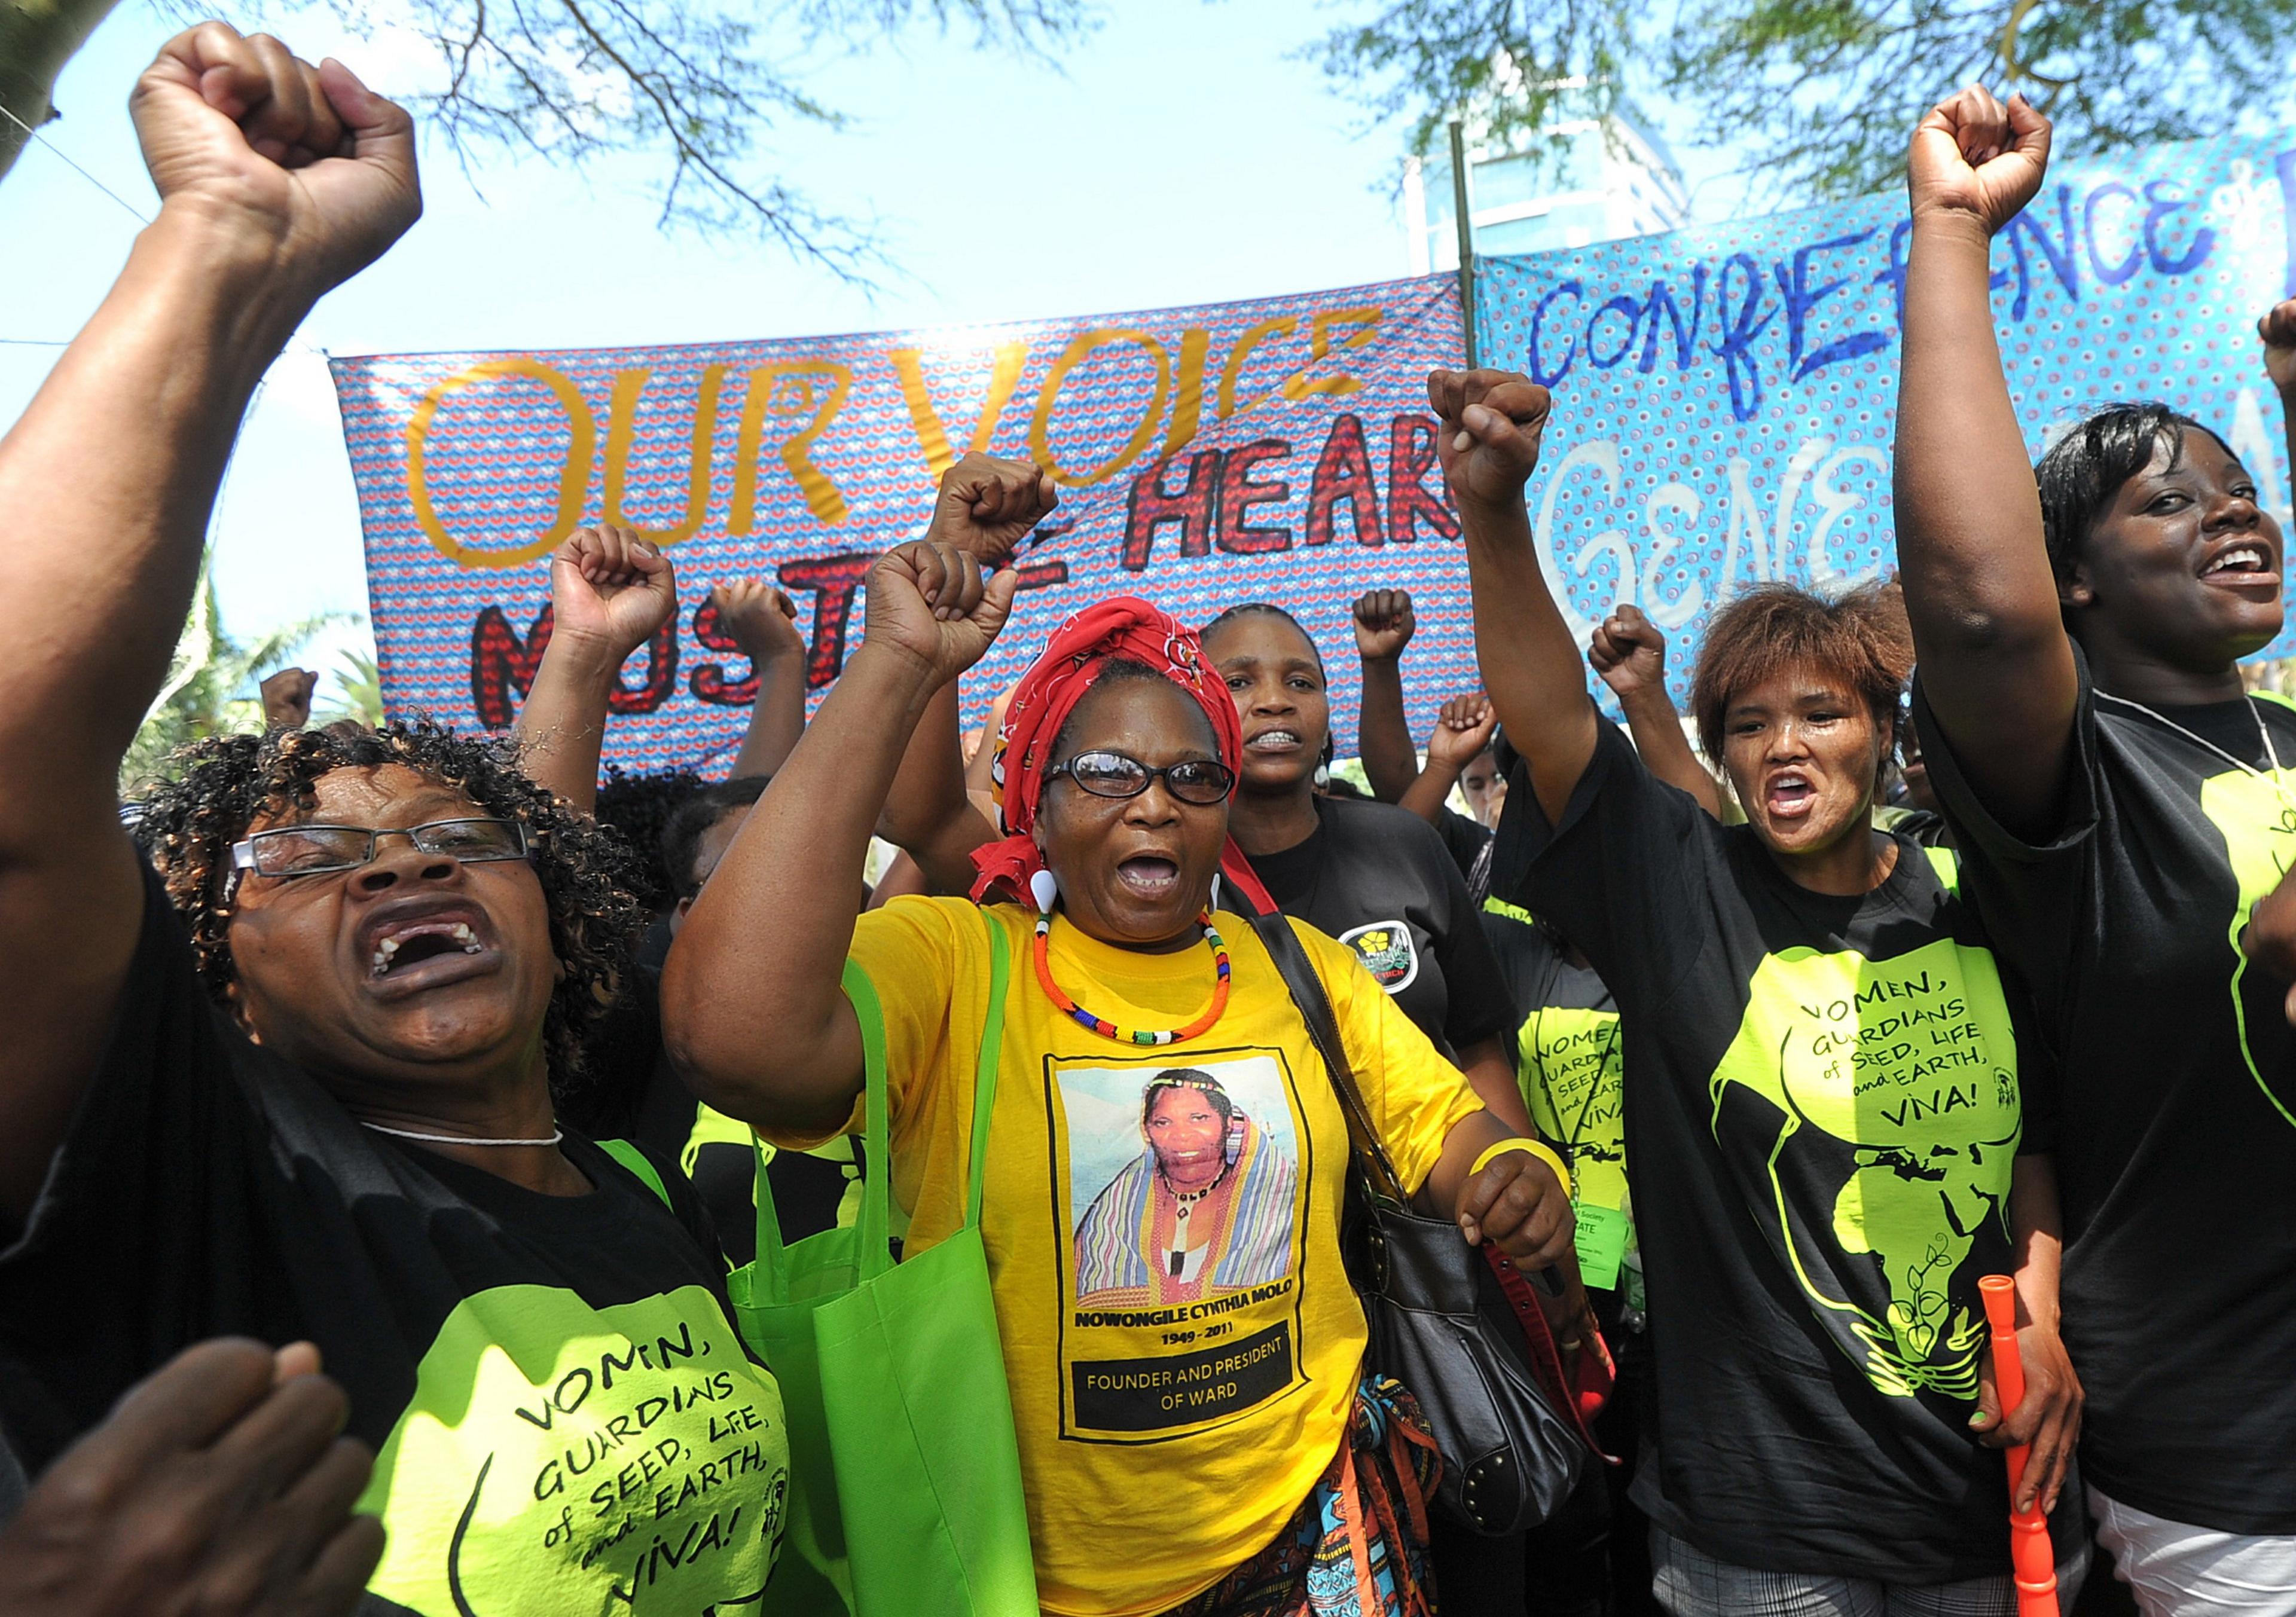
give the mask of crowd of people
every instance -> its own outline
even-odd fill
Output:
[[[2243,691],[2239,666],[2283,626],[2282,533],[2218,429],[2152,404],[2104,408],[2029,463],[1995,344],[1988,251],[2043,183],[2050,127],[2029,104],[1964,90],[1914,133],[1896,470],[1897,579],[1830,594],[1769,583],[1726,600],[1697,647],[1687,725],[1667,698],[1665,637],[1629,604],[1578,644],[1540,568],[1525,506],[1551,400],[1521,374],[1438,371],[1428,387],[1471,586],[1480,688],[1446,701],[1423,755],[1404,719],[1410,597],[1374,589],[1354,608],[1365,794],[1338,777],[1326,650],[1280,605],[1244,600],[1198,626],[1124,596],[1084,606],[967,735],[959,684],[1006,627],[1015,547],[1058,500],[1037,467],[971,453],[947,472],[925,532],[875,562],[865,634],[808,723],[803,649],[786,596],[734,581],[711,599],[758,675],[752,723],[727,780],[599,779],[615,672],[677,608],[672,558],[619,527],[579,529],[549,559],[555,628],[513,733],[464,733],[418,718],[313,727],[300,670],[266,688],[270,728],[192,747],[122,826],[119,761],[165,673],[235,426],[263,370],[316,298],[382,254],[420,214],[411,121],[348,69],[209,21],[168,44],[132,101],[161,211],[0,453],[0,952],[18,1002],[0,1089],[0,1613],[503,1613],[1003,1611],[937,1588],[873,1588],[829,1524],[869,1461],[808,1414],[829,1375],[759,1301],[794,1250],[834,1236],[865,1276],[977,1240],[991,1397],[894,1415],[982,1459],[942,1500],[948,1535],[1013,1457],[1033,1607],[1064,1617],[1429,1617],[1431,1613],[2008,1617],[2012,1512],[2045,1516],[2059,1605],[2070,1609],[2101,1548],[2147,1617],[2296,1612],[2296,709]],[[1538,1522],[1496,1532],[1439,1434],[1459,1388],[1404,1380],[1367,1312],[1366,1162],[1487,1259],[1512,1330],[1554,1356],[1542,1393],[1582,1427],[1584,1460]],[[2004,1409],[1978,1281],[2012,1278],[2023,1399]],[[2296,301],[2260,322],[2265,368],[2296,397]],[[900,850],[873,888],[860,878],[877,835]]]

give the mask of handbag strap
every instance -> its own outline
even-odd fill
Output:
[[[849,959],[843,970],[842,987],[856,1011],[865,1053],[865,1139],[867,1156],[864,1167],[857,1278],[864,1283],[890,1270],[890,1162],[886,1044],[882,1003],[872,983],[859,966]]]
[[[1012,953],[1000,924],[984,908],[977,911],[988,935],[989,981],[988,1000],[979,1048],[969,1162],[965,1227],[979,1225],[983,1200],[986,1157],[1000,1059]],[[890,1158],[880,1158],[887,1173],[890,1177]]]
[[[1357,1084],[1329,998],[1288,919],[1278,911],[1250,916],[1250,922],[1286,985],[1324,1063],[1347,1119],[1351,1147],[1372,1188],[1398,1205],[1407,1201]]]
[[[668,1208],[674,1212],[675,1208],[662,1179],[652,1163],[634,1142],[623,1139],[605,1139],[595,1142],[602,1150],[637,1178]]]

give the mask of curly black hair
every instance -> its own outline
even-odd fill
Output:
[[[619,833],[632,849],[637,862],[636,888],[640,901],[655,912],[673,907],[683,888],[679,876],[663,859],[663,838],[672,820],[707,784],[700,775],[684,771],[628,772],[609,762],[595,798],[595,820]]]
[[[152,786],[137,835],[192,935],[196,968],[218,1001],[236,976],[230,947],[232,848],[258,815],[311,804],[316,780],[336,769],[404,765],[463,792],[487,813],[522,823],[550,914],[551,946],[566,970],[550,1002],[544,1032],[552,1090],[562,1100],[587,1082],[585,1041],[618,1000],[647,916],[635,893],[635,860],[620,837],[579,814],[521,771],[514,738],[463,735],[427,720],[371,730],[349,726],[210,738],[176,753],[174,780]]]

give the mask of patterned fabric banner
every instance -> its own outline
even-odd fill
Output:
[[[1682,701],[1697,637],[1717,604],[1751,582],[1774,578],[1835,587],[1894,569],[1890,465],[1908,219],[1902,193],[1726,225],[1484,263],[1476,288],[1482,363],[1521,370],[1554,390],[1555,410],[1529,498],[1544,568],[1581,639],[1619,601],[1635,601],[1670,634],[1669,682]],[[2296,134],[2133,150],[2095,163],[2059,163],[2038,198],[1995,244],[1994,310],[2009,380],[2031,453],[2097,404],[2157,397],[2214,427],[2256,474],[2266,502],[2287,524],[2289,477],[2279,403],[2263,372],[2255,321],[2295,288],[2288,248]],[[2266,656],[2296,652],[2286,635]]]
[[[1070,611],[1114,592],[1141,593],[1192,623],[1246,600],[1273,600],[1300,617],[1330,661],[1336,720],[1351,731],[1358,683],[1349,608],[1363,589],[1399,584],[1414,592],[1422,626],[1411,657],[1423,679],[1414,723],[1424,729],[1440,696],[1474,679],[1464,571],[1424,396],[1428,370],[1461,362],[1462,328],[1456,279],[1445,276],[1205,307],[979,328],[662,348],[366,357],[332,364],[359,497],[385,696],[391,710],[496,727],[514,719],[547,636],[547,552],[582,521],[622,521],[671,549],[682,602],[676,621],[625,667],[607,756],[627,768],[723,765],[737,745],[756,689],[749,667],[702,605],[712,582],[769,575],[800,600],[816,691],[831,682],[862,629],[860,585],[875,555],[921,533],[940,472],[968,447],[1046,464],[1061,487],[1060,509],[1024,545],[1017,617],[966,688],[970,723]]]

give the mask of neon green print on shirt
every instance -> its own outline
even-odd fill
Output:
[[[1816,1308],[1846,1319],[1864,1372],[1882,1393],[1906,1397],[1928,1390],[1968,1401],[1975,1398],[1983,1335],[1981,1317],[1952,1301],[1953,1282],[1984,1224],[2003,1220],[2021,1119],[2012,1027],[1997,971],[1988,952],[1943,939],[1879,963],[1857,954],[1794,949],[1767,957],[1754,975],[1745,1021],[1710,1081],[1718,1141],[1727,1086],[1742,1084],[1772,1104],[1784,1119],[1767,1156],[1778,1240],[1802,1288]],[[1805,1130],[1848,1145],[1852,1165],[1831,1211],[1835,1254],[1799,1249],[1778,1169],[1814,1164]],[[1821,1286],[1819,1273],[1851,1272],[1863,1254],[1876,1258],[1890,1299],[1882,1314]]]
[[[1567,1147],[1575,1194],[1584,1201],[1612,1209],[1623,1206],[1628,1188],[1622,1121],[1619,1019],[1615,1011],[1546,1006],[1533,1012],[1521,1026],[1518,1041],[1522,1090],[1531,1119],[1545,1138]]]
[[[390,1540],[370,1589],[428,1617],[739,1617],[758,1613],[783,1529],[789,1459],[780,1394],[772,1377],[744,1356],[716,1300],[699,1285],[622,1305],[595,1308],[562,1288],[513,1285],[473,1294],[450,1313],[420,1366],[416,1392],[382,1450],[360,1509],[382,1515]]]
[[[2227,772],[2205,780],[2201,792],[2201,808],[2223,836],[2239,891],[2228,933],[2232,946],[2231,1000],[2244,1066],[2282,1119],[2296,1125],[2290,1098],[2276,1092],[2259,1068],[2250,1047],[2243,988],[2250,964],[2239,943],[2256,902],[2271,893],[2296,860],[2296,770],[2277,771],[2277,789],[2271,773],[2251,775],[2245,772]],[[2259,1016],[2282,1016],[2283,989],[2267,985],[2259,994]]]

